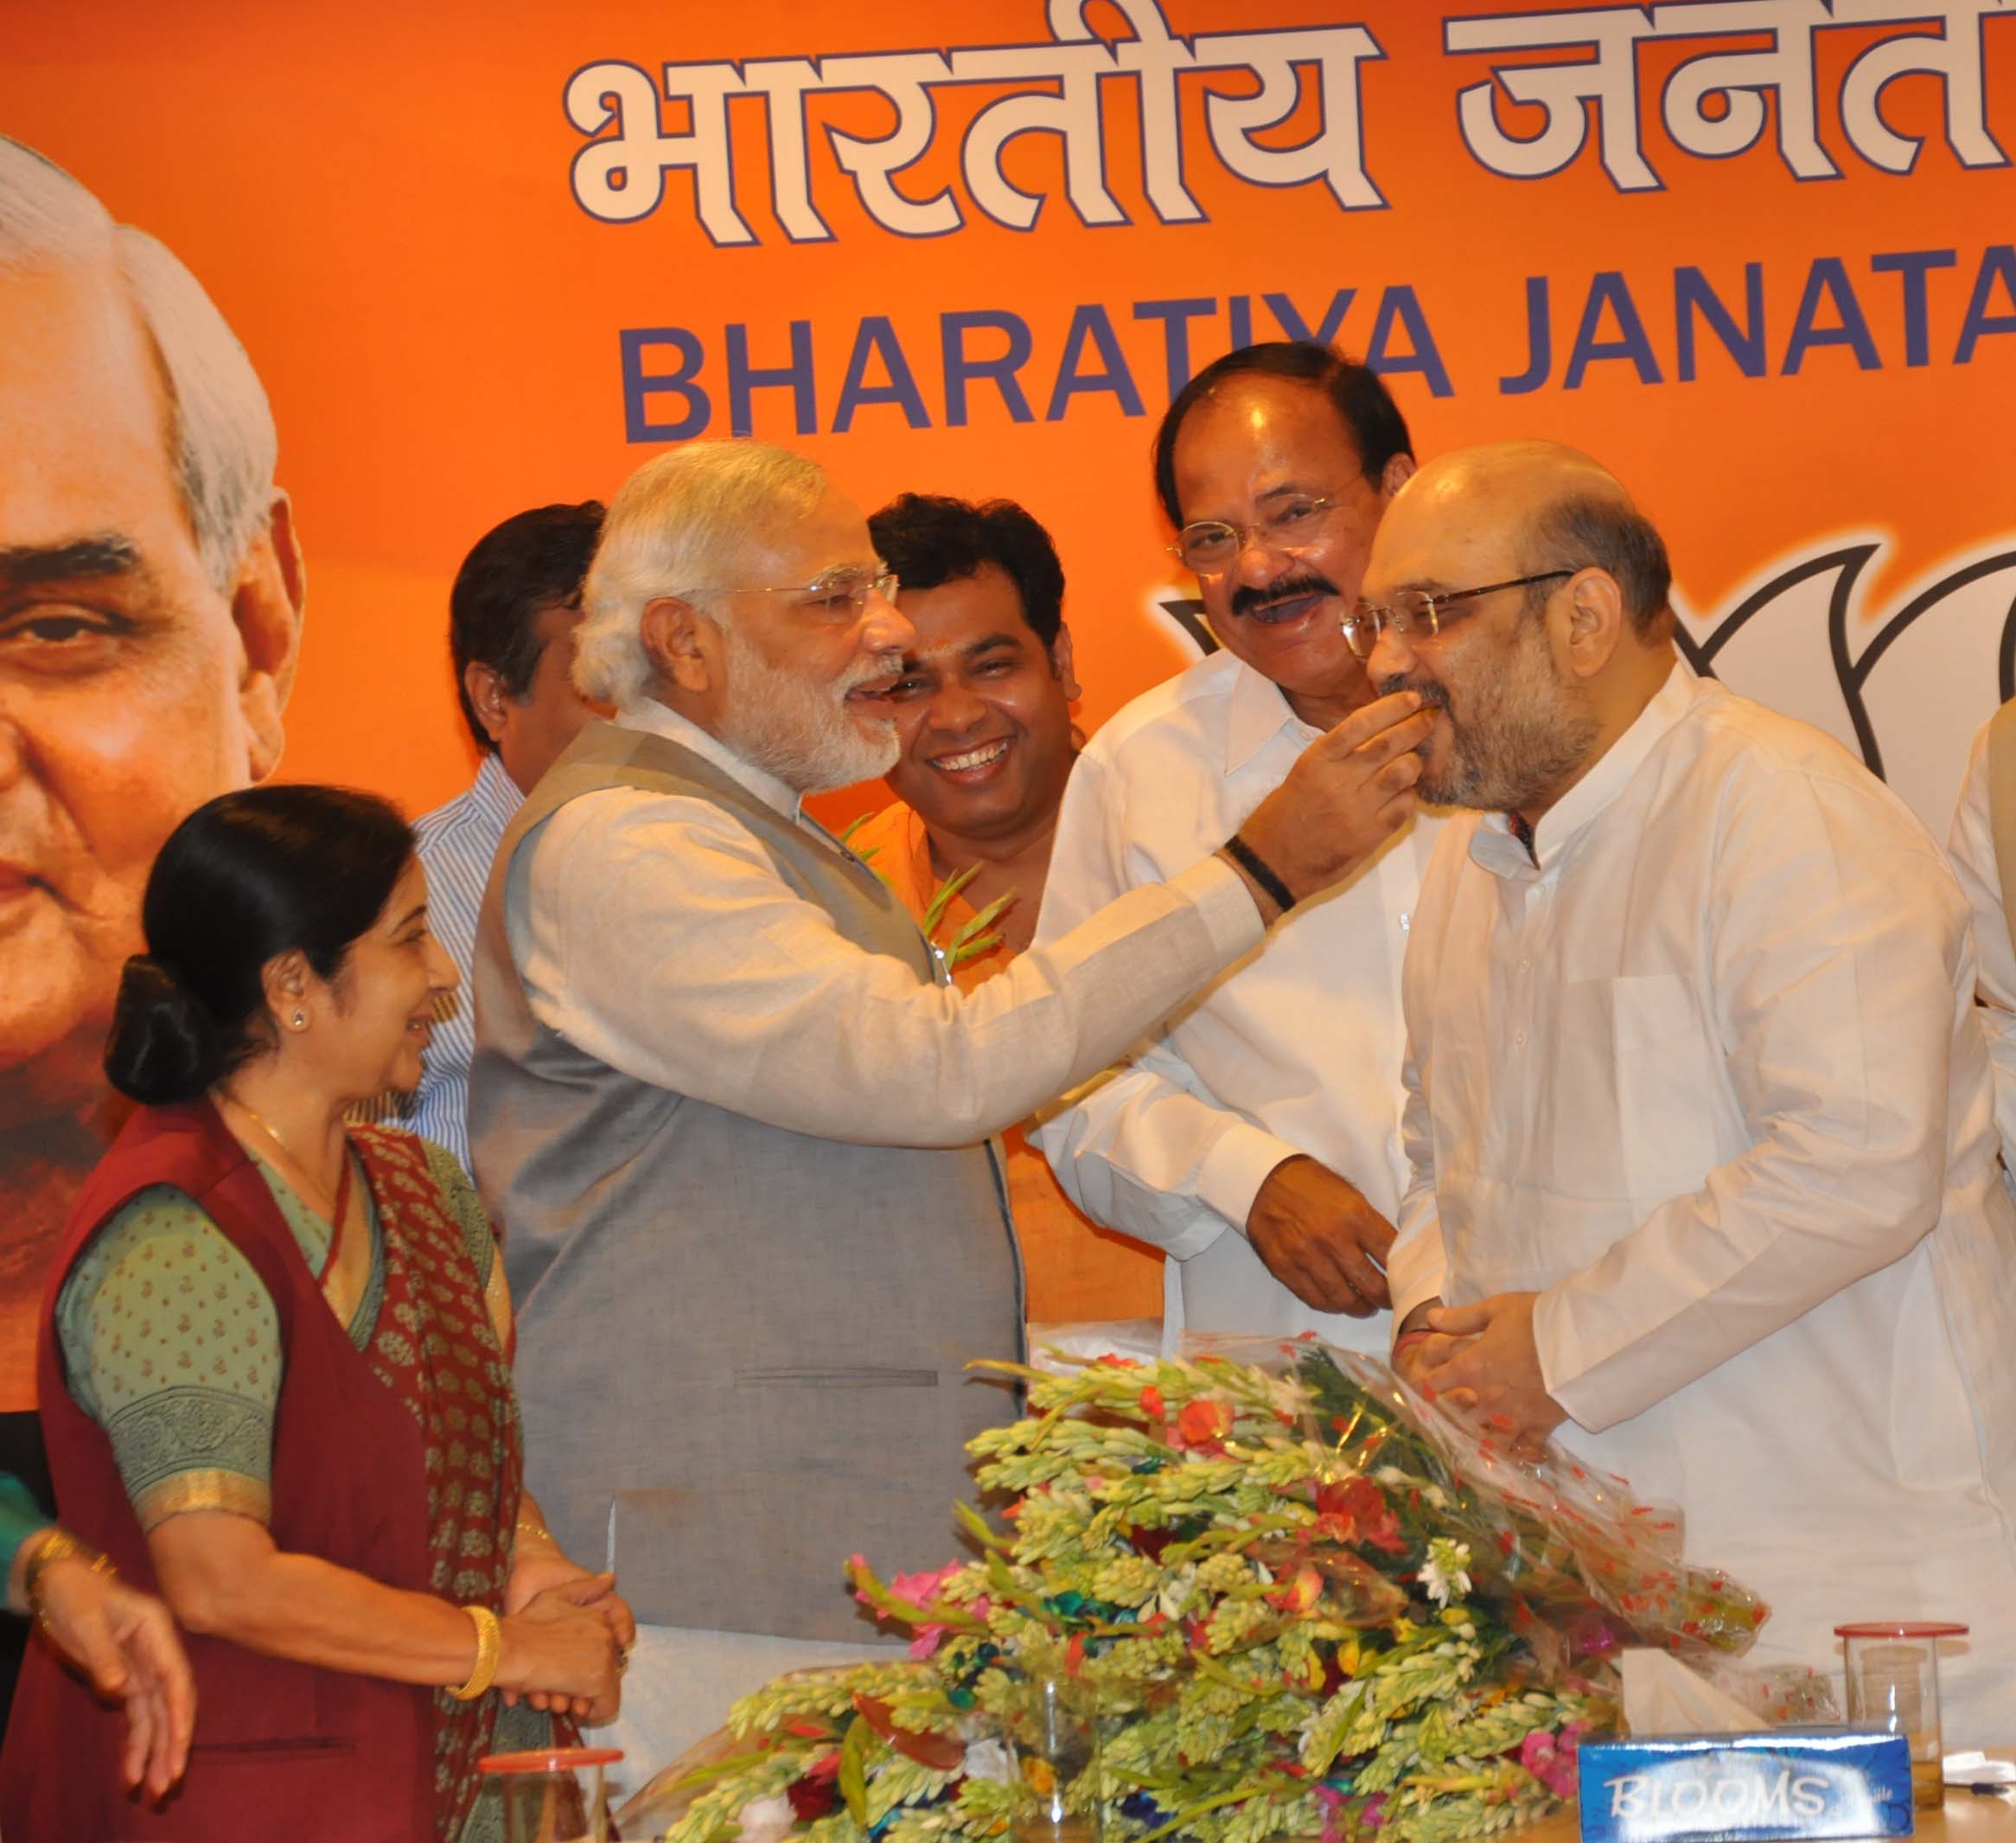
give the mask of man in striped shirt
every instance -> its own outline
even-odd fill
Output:
[[[416,1092],[380,1103],[380,1115],[450,1150],[468,1168],[467,1087],[474,1043],[473,999],[469,982],[478,913],[491,864],[504,831],[528,792],[595,711],[574,689],[571,675],[581,585],[601,530],[603,507],[590,502],[544,506],[508,518],[478,541],[462,564],[451,590],[450,640],[462,711],[483,758],[469,788],[417,820],[414,832],[428,881],[430,924],[463,976],[461,986],[448,997],[424,1056],[424,1078]]]

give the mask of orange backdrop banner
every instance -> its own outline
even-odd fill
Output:
[[[1454,10],[1398,0],[1011,0],[1011,4],[664,5],[261,7],[89,0],[80,8],[10,8],[0,128],[69,169],[121,221],[151,232],[195,271],[244,343],[271,399],[305,571],[305,613],[278,773],[379,788],[418,813],[460,788],[473,767],[446,660],[446,585],[472,539],[514,509],[609,494],[657,445],[748,432],[813,453],[866,510],[906,488],[1022,501],[1057,537],[1088,728],[1211,643],[1163,545],[1146,457],[1156,417],[1186,376],[1233,345],[1286,335],[1332,340],[1386,373],[1422,452],[1531,434],[1585,446],[1630,484],[1668,535],[1686,637],[1699,662],[1848,742],[1943,833],[1970,732],[2012,689],[2016,534],[2005,455],[2016,398],[2016,10],[1994,0],[1745,0]],[[0,1406],[23,1406],[35,1256],[65,1183],[49,1170],[51,1110],[76,1119],[95,1096],[38,1075],[34,1034],[0,1021],[0,1143],[43,1202],[9,1226],[0,1315]],[[36,826],[64,827],[63,797],[34,784],[35,713],[53,693],[22,637],[17,601],[0,604],[0,736],[15,728],[30,769],[0,789],[0,853],[32,858]],[[0,401],[0,553],[22,541],[13,515],[54,477],[35,456],[61,378],[41,363],[34,409]],[[103,1016],[135,925],[130,904],[97,932],[72,1038]],[[25,990],[20,933],[0,935],[7,985]],[[220,768],[224,781],[262,768],[256,748]],[[0,353],[0,392],[29,384]]]

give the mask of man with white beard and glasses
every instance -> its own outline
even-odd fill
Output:
[[[1387,511],[1348,631],[1381,691],[1417,690],[1435,712],[1419,791],[1472,811],[1444,832],[1415,911],[1405,970],[1409,1184],[1390,1261],[1400,1366],[1416,1383],[1527,1451],[1551,1438],[1683,1512],[1687,1553],[1756,1590],[1773,1610],[1752,1659],[1837,1669],[1836,1623],[1870,1618],[1969,1622],[1968,1645],[1942,1661],[1948,1744],[1993,1744],[2016,1699],[2016,1215],[2000,1181],[1988,1059],[1975,1018],[1968,908],[1935,843],[1898,798],[1827,737],[1697,677],[1675,654],[1664,545],[1614,477],[1573,450],[1528,442],[1447,455],[1420,470]]]
[[[951,1503],[973,1491],[963,1443],[1016,1413],[1011,1392],[963,1375],[967,1360],[1021,1353],[1020,1267],[991,1136],[1098,1068],[1261,936],[1282,908],[1321,893],[1406,821],[1425,724],[1411,695],[1368,705],[1321,737],[1233,837],[962,995],[885,883],[801,812],[801,796],[885,773],[900,749],[890,692],[915,641],[862,514],[809,460],[757,443],[693,443],[647,462],[614,499],[584,590],[575,683],[616,714],[586,728],[531,794],[501,842],[478,928],[470,1142],[481,1189],[502,1225],[518,1325],[516,1376],[540,1502],[560,1539],[619,1556],[649,1661],[628,1684],[625,1729],[641,1759],[660,1761],[741,1690],[869,1632],[840,1584],[845,1550],[858,1546],[886,1570],[941,1566],[954,1538]]]

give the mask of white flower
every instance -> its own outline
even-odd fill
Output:
[[[964,1776],[975,1780],[1003,1784],[1010,1783],[1014,1778],[1013,1762],[1007,1747],[1001,1739],[989,1738],[974,1740],[967,1746],[962,1769]]]
[[[1438,1606],[1446,1606],[1451,1598],[1463,1598],[1471,1592],[1471,1583],[1467,1569],[1471,1557],[1468,1545],[1439,1535],[1430,1540],[1428,1554],[1419,1570],[1419,1579],[1428,1597]]]
[[[796,1817],[789,1800],[782,1792],[744,1804],[738,1816],[740,1843],[779,1843],[791,1833]]]
[[[1166,1617],[1173,1621],[1181,1618],[1194,1591],[1197,1577],[1197,1565],[1192,1561],[1171,1572],[1158,1597],[1158,1610]]]

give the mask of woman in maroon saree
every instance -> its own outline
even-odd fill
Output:
[[[467,1182],[448,1155],[398,1130],[345,1126],[345,1111],[386,1088],[414,1086],[431,1015],[456,975],[425,928],[425,882],[403,820],[379,800],[325,788],[276,788],[227,795],[194,813],[163,847],[143,908],[150,954],[129,963],[106,1064],[117,1086],[143,1104],[94,1174],[68,1226],[48,1298],[39,1355],[41,1412],[63,1517],[132,1580],[162,1593],[188,1630],[200,1698],[197,1738],[182,1786],[157,1810],[117,1795],[120,1722],[48,1658],[30,1660],[0,1761],[0,1834],[24,1838],[476,1843],[494,1821],[478,1799],[477,1757],[498,1747],[543,1742],[549,1720],[610,1719],[632,1623],[609,1577],[589,1574],[558,1550],[524,1489],[501,1264]]]

